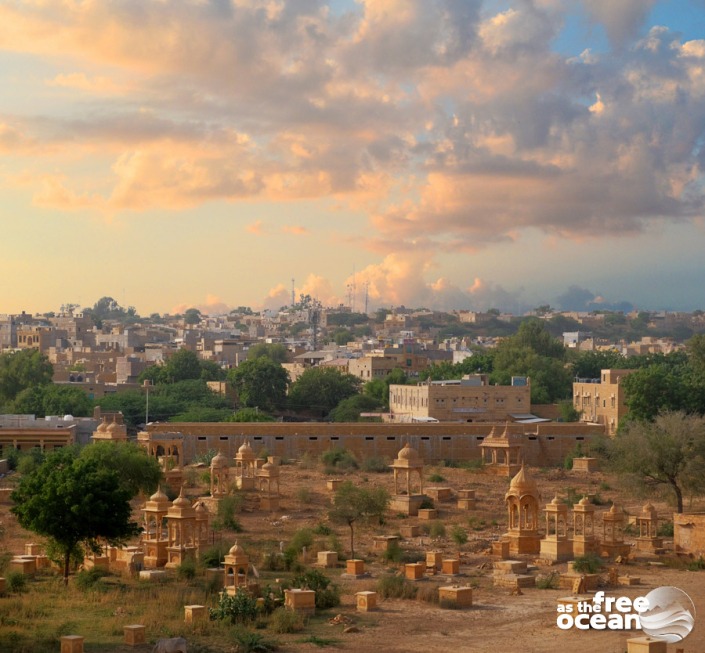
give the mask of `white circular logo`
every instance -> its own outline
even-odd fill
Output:
[[[677,587],[667,586],[657,588],[648,593],[645,597],[648,601],[648,609],[640,614],[640,621],[642,629],[647,635],[657,637],[671,643],[679,642],[687,636],[693,629],[695,620],[695,607],[689,596]]]

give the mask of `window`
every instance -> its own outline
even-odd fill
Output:
[[[446,441],[450,441],[452,438],[449,436],[444,436],[443,435],[442,440]]]
[[[337,436],[331,436],[330,440],[333,441],[338,441],[339,439],[339,437]]]
[[[219,439],[221,441],[226,441],[228,440],[228,436],[220,436]]]
[[[367,441],[374,441],[374,437],[372,436],[366,436],[365,439]]]
[[[206,436],[198,436],[197,439],[199,441],[205,441],[207,440]]]
[[[311,441],[317,441],[317,436],[309,436],[309,438],[307,438]]]
[[[396,436],[387,436],[387,441],[394,441],[396,440]]]
[[[282,436],[275,436],[275,440],[279,441],[284,440],[284,437]]]

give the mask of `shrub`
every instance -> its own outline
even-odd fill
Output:
[[[468,542],[468,534],[466,530],[459,525],[455,525],[452,529],[451,534],[451,538],[458,548],[459,548]]]
[[[594,574],[599,572],[604,565],[603,560],[596,553],[588,553],[583,556],[579,556],[575,558],[573,565],[574,571],[581,573]]]
[[[313,528],[313,533],[320,536],[328,536],[333,534],[333,530],[327,525],[321,522],[320,522]]]
[[[388,462],[385,458],[377,456],[367,458],[362,461],[361,468],[363,471],[371,473],[387,473],[392,472]]]
[[[228,552],[230,547],[225,543],[221,541],[208,549],[201,554],[201,562],[204,567],[209,568],[219,567],[225,556]]]
[[[211,620],[223,620],[228,621],[233,624],[242,624],[254,621],[257,615],[257,608],[256,599],[251,596],[241,588],[237,588],[235,595],[229,595],[225,589],[220,594],[217,608],[209,608],[209,616]]]
[[[663,522],[658,526],[657,533],[658,537],[673,537],[674,533],[674,525],[672,521],[666,521],[668,522]]]
[[[485,519],[481,519],[476,516],[472,516],[468,518],[468,527],[475,531],[479,531],[484,530],[487,526]]]
[[[438,587],[434,585],[420,585],[417,589],[416,596],[416,600],[428,603],[435,604],[439,604],[439,594]]]
[[[382,555],[383,560],[387,562],[400,563],[402,560],[403,555],[403,551],[397,541],[392,541]]]
[[[181,580],[192,580],[196,577],[197,569],[195,560],[191,559],[186,559],[177,567],[177,577]]]
[[[313,493],[310,488],[306,487],[301,487],[296,492],[296,499],[301,503],[308,504],[312,501]]]
[[[21,593],[25,591],[27,587],[27,580],[26,576],[20,573],[12,572],[7,575],[6,580],[6,585],[8,592],[17,594]]]
[[[413,584],[402,576],[394,575],[388,575],[380,578],[377,583],[376,590],[380,597],[384,599],[390,598],[409,599],[415,598],[417,591],[417,586]]]
[[[328,468],[345,471],[359,468],[358,467],[358,463],[354,455],[349,451],[345,449],[337,447],[324,452],[321,456],[322,463]]]
[[[429,497],[424,497],[424,498],[419,506],[420,509],[431,509],[435,508],[433,500]]]
[[[559,574],[556,572],[552,572],[546,575],[538,577],[536,581],[536,587],[540,589],[558,589],[559,585]]]
[[[445,482],[446,478],[441,475],[437,473],[432,473],[429,477],[429,481],[434,483],[438,483]]]
[[[264,635],[244,630],[237,630],[234,635],[238,653],[269,653],[278,650],[279,644],[275,641],[267,639]]]
[[[340,590],[338,586],[332,583],[331,579],[318,570],[310,570],[297,575],[291,581],[292,587],[299,588],[307,588],[316,592],[315,601],[316,608],[323,609],[334,607],[340,604]]]
[[[96,588],[102,578],[112,575],[108,570],[95,567],[89,570],[81,570],[76,576],[74,581],[77,588],[84,592]]]
[[[243,528],[239,522],[235,517],[235,513],[241,510],[243,499],[242,494],[224,496],[218,503],[218,509],[216,518],[213,522],[212,527],[216,530],[220,530],[227,529],[236,532],[242,532]]]
[[[442,538],[446,536],[446,529],[443,523],[438,521],[434,521],[431,525],[429,531],[429,536],[433,538]]]
[[[313,531],[308,528],[303,528],[296,531],[288,545],[284,551],[284,558],[286,569],[290,570],[298,557],[302,552],[304,547],[309,548],[313,545],[314,541]]]
[[[702,556],[695,560],[687,563],[686,568],[689,571],[699,571],[705,569],[705,561]]]
[[[275,633],[284,634],[299,632],[304,628],[305,624],[302,615],[282,607],[278,607],[271,615],[269,621],[269,626]]]
[[[267,571],[282,571],[286,569],[286,563],[284,555],[277,551],[271,551],[263,555],[262,562],[262,568]]]

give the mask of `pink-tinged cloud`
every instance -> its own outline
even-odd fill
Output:
[[[202,315],[221,315],[229,313],[231,309],[229,305],[222,301],[221,297],[211,294],[207,294],[204,302],[200,303],[182,303],[175,306],[171,309],[171,314],[182,314],[187,310],[191,308],[195,308],[199,310]]]
[[[262,220],[257,220],[257,221],[246,226],[245,229],[249,234],[260,236],[264,235],[266,232],[266,228]]]
[[[285,225],[282,227],[282,231],[287,234],[300,236],[301,235],[305,235],[309,233],[309,231],[306,227],[299,225]]]

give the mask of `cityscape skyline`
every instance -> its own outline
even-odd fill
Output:
[[[8,91],[0,100],[0,199],[4,248],[0,266],[3,312],[44,312],[72,302],[86,308],[106,294],[143,315],[180,312],[189,307],[220,313],[240,305],[273,309],[290,303],[291,295],[310,294],[328,305],[349,304],[353,285],[358,308],[368,292],[369,306],[423,306],[440,310],[497,308],[517,313],[545,303],[564,310],[623,309],[690,311],[705,307],[702,255],[705,195],[705,5],[694,0],[579,0],[314,0],[298,3],[252,0],[173,2],[68,2],[16,3],[0,0],[0,80]]]

